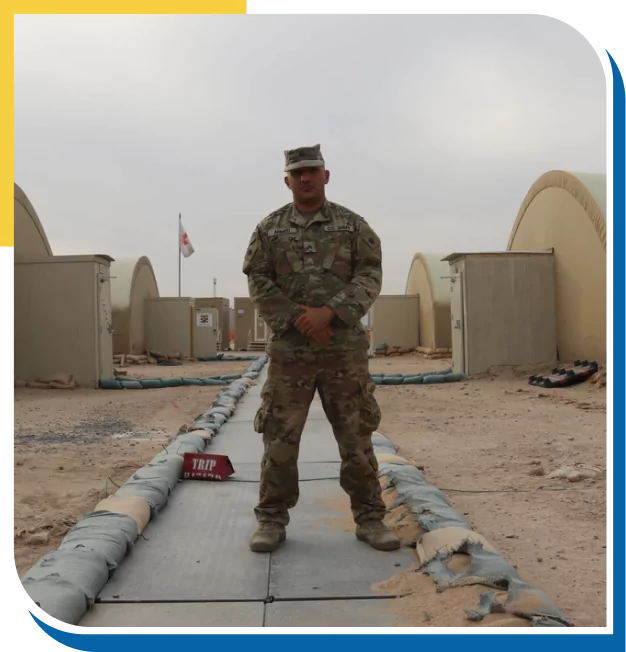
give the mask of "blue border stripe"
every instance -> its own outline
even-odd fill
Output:
[[[626,360],[624,327],[626,314],[625,309],[626,288],[625,253],[626,242],[625,229],[626,209],[625,205],[626,183],[626,135],[625,130],[626,120],[624,83],[619,69],[612,56],[608,53],[613,73],[613,265],[613,328],[614,332],[613,343],[613,498],[614,523],[613,542],[614,564],[613,576],[614,580],[614,631],[620,638],[623,650],[625,646],[625,635],[624,612],[625,608],[624,583],[625,570],[623,548],[625,537],[625,502],[624,498],[625,480],[625,415],[624,400],[626,392],[623,371]]]

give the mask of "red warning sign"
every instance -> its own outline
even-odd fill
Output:
[[[185,453],[183,459],[183,479],[215,480],[222,481],[234,474],[235,470],[228,456],[223,455],[200,453]]]

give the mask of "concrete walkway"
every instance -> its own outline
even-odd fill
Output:
[[[102,591],[95,606],[79,624],[86,627],[147,627],[387,627],[402,623],[390,610],[390,595],[374,592],[372,585],[385,580],[413,562],[407,551],[389,553],[377,552],[355,539],[354,533],[343,528],[342,514],[331,507],[343,495],[339,485],[339,456],[333,435],[318,398],[312,404],[300,451],[301,499],[292,516],[285,543],[275,554],[253,554],[248,547],[249,538],[257,525],[252,511],[257,499],[262,437],[253,430],[253,418],[259,404],[261,386],[266,374],[265,369],[257,386],[251,388],[231,418],[208,447],[207,452],[229,455],[236,472],[226,483],[186,480],[175,489],[164,511],[148,526],[133,550]]]

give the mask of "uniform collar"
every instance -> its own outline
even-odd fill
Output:
[[[319,209],[317,214],[309,223],[322,222],[326,222],[330,221],[331,217],[330,203],[326,199],[323,205]],[[299,226],[305,227],[309,222],[306,217],[302,216],[299,212],[294,203],[292,203],[290,210],[290,222]]]

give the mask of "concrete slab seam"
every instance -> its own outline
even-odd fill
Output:
[[[140,523],[131,515],[102,509],[86,514],[65,536],[57,550],[47,554],[22,577],[22,585],[29,596],[40,608],[51,616],[69,624],[77,625],[131,549],[140,533]],[[116,492],[115,497],[121,499],[144,500],[149,506],[149,517],[145,520],[150,522],[163,508],[181,478],[184,452],[202,452],[228,419],[234,414],[237,404],[258,377],[268,360],[267,356],[259,356],[240,378],[232,381],[213,401],[210,407],[196,418],[189,428],[182,430],[169,446],[136,472]]]
[[[419,570],[429,575],[435,583],[438,593],[453,587],[472,585],[483,585],[507,594],[506,601],[500,602],[493,590],[483,594],[476,609],[465,610],[466,618],[471,621],[477,621],[492,613],[506,613],[531,621],[531,626],[554,627],[569,627],[573,626],[549,597],[542,591],[524,582],[512,566],[492,547],[476,533],[456,511],[442,492],[428,483],[419,469],[399,457],[397,463],[382,460],[397,455],[398,451],[392,441],[379,433],[375,433],[372,438],[375,455],[382,457],[379,463],[379,476],[389,478],[386,488],[394,487],[398,497],[394,508],[404,504],[410,510],[425,533],[416,540],[416,547],[422,554]],[[468,555],[470,559],[469,569],[456,573],[448,568],[445,562],[456,554]],[[440,541],[439,545],[433,545],[434,538]],[[440,545],[446,537],[449,542]]]

